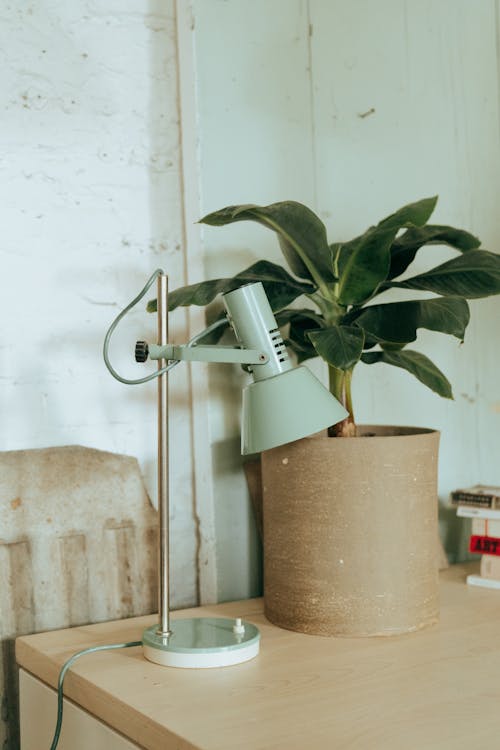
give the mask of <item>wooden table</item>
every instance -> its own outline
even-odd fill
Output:
[[[442,574],[440,625],[417,633],[389,638],[341,639],[301,635],[275,627],[265,620],[260,599],[183,611],[175,616],[198,614],[243,617],[258,625],[262,634],[261,654],[253,661],[237,666],[212,670],[180,670],[161,667],[144,660],[140,648],[92,654],[75,663],[65,682],[65,694],[95,720],[119,731],[117,743],[108,742],[105,747],[137,747],[152,750],[344,750],[457,750],[474,747],[500,747],[500,591],[466,586],[465,575],[475,569],[469,566],[454,566]],[[140,639],[142,629],[155,621],[154,616],[111,622],[18,638],[15,650],[22,669],[54,688],[61,665],[73,652],[93,645]],[[66,739],[59,747],[97,749],[98,745]],[[37,750],[48,746],[39,734]],[[51,731],[56,714],[48,717]],[[29,750],[36,745],[26,744],[22,750]]]

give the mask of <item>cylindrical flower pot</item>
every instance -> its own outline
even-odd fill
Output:
[[[265,614],[274,624],[291,630],[320,635],[351,636],[391,635],[414,631],[437,622],[439,612],[437,548],[437,468],[439,433],[433,430],[399,427],[361,426],[356,438],[311,437],[262,453],[263,514],[264,518],[264,586]]]

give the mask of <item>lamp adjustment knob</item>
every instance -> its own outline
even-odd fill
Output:
[[[135,345],[135,361],[137,362],[144,363],[148,359],[149,351],[148,343],[144,341],[137,341]]]
[[[245,631],[245,628],[242,622],[242,618],[236,618],[234,622],[233,628],[233,633],[236,635],[244,635]]]

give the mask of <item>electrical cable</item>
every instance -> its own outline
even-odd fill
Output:
[[[142,645],[142,641],[132,641],[123,643],[98,646],[85,649],[76,653],[65,662],[60,672],[58,681],[57,696],[58,703],[57,708],[57,717],[56,726],[50,750],[56,750],[59,740],[61,731],[63,714],[63,686],[65,677],[67,672],[73,663],[80,657],[84,655],[100,651],[140,646]]]
[[[146,283],[142,290],[119,314],[112,322],[105,336],[103,347],[103,356],[105,364],[107,368],[113,377],[123,384],[132,385],[142,384],[150,381],[169,371],[179,364],[180,360],[173,360],[165,367],[149,375],[139,379],[128,379],[121,376],[112,366],[109,359],[109,346],[111,338],[118,324],[125,316],[145,295],[159,275],[165,272],[161,269],[156,269]],[[223,318],[213,323],[201,332],[197,334],[188,341],[187,346],[193,346],[201,339],[222,325],[227,325],[227,319]]]

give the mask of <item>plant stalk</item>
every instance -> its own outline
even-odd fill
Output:
[[[329,365],[329,389],[332,394],[345,408],[348,412],[348,416],[340,423],[331,426],[328,430],[329,437],[356,437],[356,428],[353,411],[351,385],[352,381],[352,370],[342,371]]]

